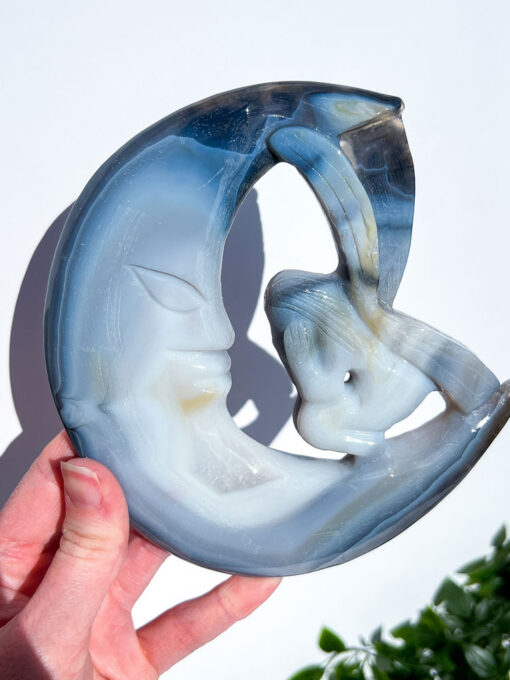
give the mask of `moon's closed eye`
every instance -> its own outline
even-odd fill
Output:
[[[170,310],[180,312],[189,312],[193,311],[203,304],[205,300],[203,296],[195,286],[189,282],[179,277],[169,273],[156,270],[138,265],[128,265],[149,295],[160,305]]]

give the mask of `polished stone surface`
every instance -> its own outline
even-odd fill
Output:
[[[414,201],[414,170],[401,119],[402,104],[399,98],[319,83],[272,83],[227,92],[181,110],[134,137],[98,170],[72,208],[55,256],[47,298],[45,344],[50,383],[62,420],[78,452],[109,465],[125,489],[132,521],[141,532],[174,553],[205,566],[229,572],[284,575],[320,569],[352,559],[400,533],[446,495],[474,465],[509,416],[509,388],[464,346],[425,324],[393,310],[392,303],[403,274],[410,244]],[[237,428],[225,406],[231,384],[228,350],[235,336],[223,305],[220,281],[223,246],[237,209],[253,184],[278,161],[293,164],[312,187],[329,220],[338,252],[338,268],[328,275],[288,270],[275,275],[266,291],[266,309],[278,354],[299,392],[294,419],[301,436],[318,448],[346,453],[342,460],[316,459],[281,452],[259,444]],[[446,402],[445,411],[415,431],[387,439],[386,430],[409,415],[433,390],[439,390]]]

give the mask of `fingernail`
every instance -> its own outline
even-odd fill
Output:
[[[72,504],[78,507],[86,507],[90,508],[97,507],[102,503],[102,494],[99,480],[96,474],[88,468],[67,461],[61,463],[61,467],[64,483],[65,492]]]

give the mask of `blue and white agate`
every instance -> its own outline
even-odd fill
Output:
[[[289,575],[333,566],[362,554],[400,533],[442,499],[473,466],[510,415],[508,382],[502,386],[490,370],[465,347],[423,323],[392,310],[392,303],[405,268],[410,243],[414,200],[413,167],[401,119],[402,102],[397,98],[332,85],[290,82],[253,86],[218,95],[175,113],[135,137],[102,166],[88,184],[71,211],[56,252],[47,296],[45,347],[50,384],[64,424],[79,454],[100,460],[114,472],[125,491],[133,525],[159,545],[189,560],[226,572],[263,575]],[[231,385],[228,350],[235,337],[223,305],[220,281],[223,246],[238,207],[254,183],[278,162],[289,162],[306,178],[328,217],[338,252],[338,267],[329,275],[287,270],[274,276],[266,292],[266,309],[277,350],[298,392],[294,421],[301,435],[313,446],[347,454],[340,460],[316,459],[281,452],[259,444],[236,427],[225,403]],[[439,390],[447,403],[445,411],[421,427],[394,438],[384,436],[389,427],[411,414],[429,392]]]

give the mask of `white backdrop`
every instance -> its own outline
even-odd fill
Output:
[[[39,378],[30,376],[31,357],[20,354],[24,341],[30,355],[39,347],[35,310],[29,305],[41,295],[35,290],[19,297],[16,342],[11,345],[11,329],[20,287],[35,249],[58,215],[73,202],[94,170],[129,137],[174,110],[212,94],[248,84],[278,80],[315,80],[361,87],[402,97],[406,105],[404,119],[417,174],[416,216],[410,259],[395,306],[443,330],[472,348],[502,380],[510,377],[509,336],[510,223],[507,216],[510,146],[507,123],[510,108],[508,31],[510,6],[502,0],[489,3],[433,1],[427,3],[327,0],[260,0],[253,4],[236,2],[94,1],[78,3],[30,0],[2,5],[0,21],[2,104],[0,291],[3,314],[0,319],[0,452],[8,449],[0,469],[5,489],[37,453],[31,449],[46,430],[24,406]],[[314,644],[321,624],[333,626],[352,643],[382,622],[389,627],[410,616],[428,599],[444,574],[486,550],[488,540],[509,514],[510,429],[508,425],[473,471],[447,499],[405,533],[384,546],[344,566],[286,580],[271,600],[252,616],[168,672],[169,679],[190,680],[205,676],[226,680],[283,680],[301,665],[321,658]],[[331,240],[317,202],[294,170],[280,165],[256,186],[265,244],[264,285],[277,270],[290,267],[326,271],[333,263]],[[208,589],[225,577],[170,557],[134,609],[139,624],[174,603]],[[274,356],[260,298],[248,337]],[[279,448],[294,450],[300,445],[289,422],[274,441]],[[32,405],[32,414],[53,408],[42,389],[41,410]],[[34,435],[22,440],[22,429]]]

